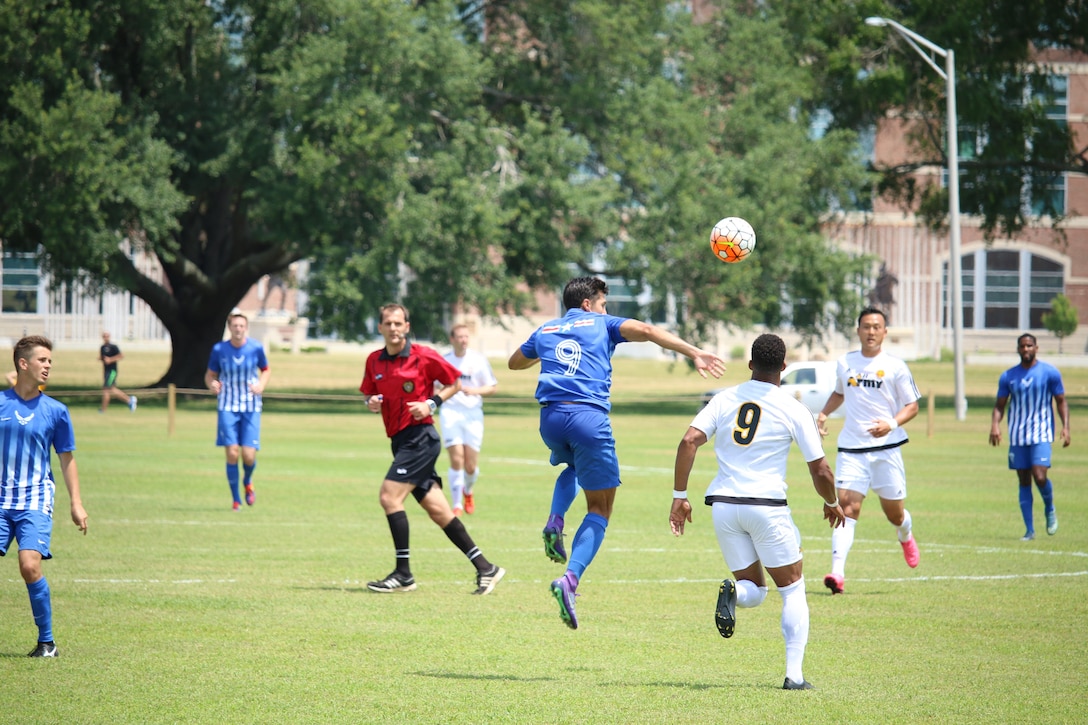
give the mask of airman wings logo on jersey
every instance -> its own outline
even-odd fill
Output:
[[[232,358],[235,363],[236,364],[240,365],[244,362],[245,358],[244,354],[243,356],[238,356],[236,357],[232,356]]]
[[[415,386],[413,381],[405,381],[402,385],[403,392],[410,393],[414,391]]]
[[[20,424],[24,426],[30,423],[33,419],[35,414],[33,413],[26,417],[25,418],[18,413],[18,411],[15,411],[16,418]]]

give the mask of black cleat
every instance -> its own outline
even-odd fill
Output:
[[[786,678],[783,685],[782,689],[787,690],[813,690],[817,688],[806,680],[803,680],[799,683],[793,681],[792,679]]]
[[[28,657],[43,657],[54,658],[58,656],[58,651],[54,642],[38,642],[36,648],[28,654]]]
[[[403,576],[394,571],[382,580],[367,582],[367,588],[371,591],[380,593],[401,592],[408,592],[416,589],[416,584],[412,575]]]
[[[715,621],[718,631],[724,639],[733,636],[735,625],[736,589],[735,583],[731,580],[725,579],[720,586],[715,615]]]
[[[472,593],[475,595],[486,595],[490,593],[506,573],[504,569],[494,564],[491,569],[486,573],[477,572],[477,589]]]

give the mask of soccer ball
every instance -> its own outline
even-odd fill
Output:
[[[738,217],[726,217],[716,223],[710,235],[710,245],[715,257],[721,261],[728,263],[735,263],[746,259],[754,249],[756,242],[756,237],[753,227],[745,220]]]

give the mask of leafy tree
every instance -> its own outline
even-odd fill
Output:
[[[836,0],[814,3],[803,0],[781,0],[772,4],[783,11],[795,45],[805,54],[822,92],[811,99],[812,105],[830,110],[835,128],[862,129],[893,109],[921,121],[912,137],[917,156],[908,164],[875,167],[880,176],[875,191],[915,208],[933,227],[943,223],[948,209],[947,191],[933,184],[918,189],[911,175],[923,166],[947,166],[945,82],[895,32],[863,24],[868,15],[893,18],[940,46],[955,51],[961,182],[961,211],[980,216],[986,237],[1015,234],[1031,220],[1033,206],[1059,223],[1062,216],[1045,190],[1052,177],[1062,172],[1088,173],[1088,148],[1074,138],[1063,120],[1048,119],[1046,104],[1052,100],[1049,63],[1037,61],[1036,51],[1057,48],[1088,51],[1088,8],[1083,1],[1049,0],[965,0],[953,4],[939,0]]]
[[[492,84],[505,92],[492,103],[500,115],[523,101],[550,113],[560,108],[571,132],[588,141],[591,152],[587,173],[617,182],[618,193],[611,207],[615,224],[597,250],[609,271],[628,280],[650,284],[658,296],[671,294],[681,301],[681,323],[690,333],[704,337],[715,323],[791,325],[812,338],[835,326],[848,330],[859,300],[855,287],[862,263],[830,250],[818,231],[831,199],[853,194],[869,180],[855,155],[856,134],[837,130],[818,140],[811,138],[805,105],[817,91],[777,17],[763,12],[738,12],[723,6],[709,24],[697,25],[674,4],[656,1],[631,5],[631,13],[617,13],[609,2],[535,2],[515,0],[499,4],[492,25],[522,43],[494,43],[487,48],[496,74]],[[742,264],[727,266],[711,260],[707,238],[715,221],[730,214],[751,220],[759,238],[757,252]]]
[[[461,298],[488,308],[516,308],[527,295],[517,284],[551,281],[593,230],[594,182],[575,195],[569,180],[587,151],[555,118],[544,119],[525,106],[517,129],[481,112],[479,101],[488,66],[449,3],[377,3],[343,0],[244,2],[240,0],[99,0],[89,3],[0,0],[0,234],[6,249],[33,251],[58,281],[77,280],[128,290],[148,303],[172,336],[173,358],[163,381],[199,386],[210,348],[221,336],[225,316],[255,282],[301,258],[313,258],[323,292],[314,296],[319,325],[352,336],[366,333],[360,324],[381,301],[404,297],[434,319],[442,301]],[[122,236],[159,259],[166,281],[143,275],[119,242]],[[427,330],[427,314],[420,314],[417,329]]]
[[[807,133],[819,89],[778,15],[753,5],[750,14],[726,10],[701,27],[674,3],[656,0],[616,8],[606,0],[388,3],[351,0],[94,0],[90,3],[0,0],[0,234],[6,249],[34,251],[55,278],[126,289],[147,302],[172,335],[174,355],[163,381],[199,386],[209,349],[221,336],[225,315],[258,279],[304,257],[313,261],[312,314],[320,330],[357,338],[373,332],[368,319],[380,303],[397,298],[412,307],[414,330],[433,334],[454,301],[477,306],[486,314],[520,311],[533,288],[553,286],[596,255],[615,273],[680,298],[684,326],[704,334],[712,323],[792,325],[811,335],[849,318],[856,310],[856,263],[827,250],[817,231],[830,199],[854,193],[865,180],[852,156],[854,134],[836,129],[817,141]],[[715,220],[729,213],[750,218],[761,237],[755,258],[733,268],[710,261],[706,238]],[[143,275],[130,257],[132,247],[154,255],[166,281]]]
[[[1076,331],[1078,324],[1078,315],[1077,310],[1070,300],[1064,294],[1058,294],[1051,300],[1051,310],[1042,315],[1042,323],[1044,327],[1055,335],[1059,341],[1059,355],[1062,351],[1062,342],[1064,338],[1070,336]]]

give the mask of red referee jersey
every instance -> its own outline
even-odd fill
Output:
[[[384,347],[368,356],[360,389],[365,396],[379,395],[383,396],[381,411],[387,435],[391,437],[410,426],[433,423],[433,418],[428,416],[418,421],[413,419],[408,409],[408,403],[426,400],[434,395],[434,385],[436,381],[446,385],[452,384],[460,378],[460,371],[432,348],[407,342],[403,350],[397,356],[390,356]]]

